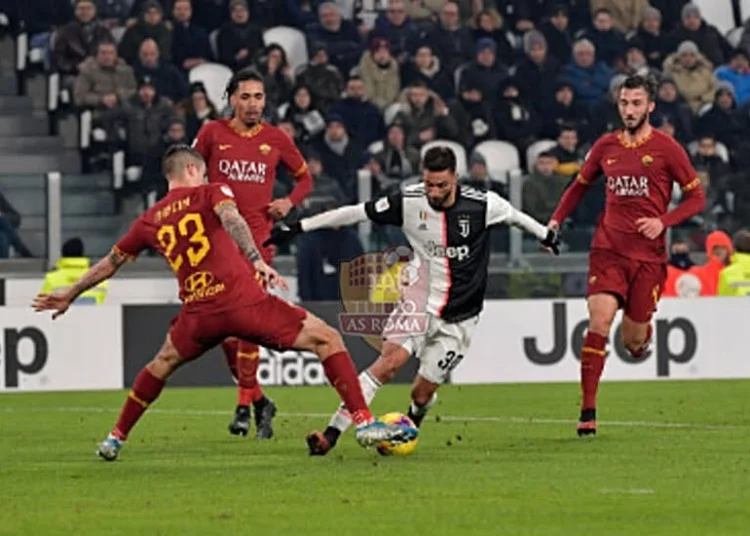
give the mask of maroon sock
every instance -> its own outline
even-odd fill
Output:
[[[606,354],[607,337],[599,334],[588,331],[584,339],[581,357],[581,385],[583,398],[582,403],[582,409],[596,409],[596,399],[600,378],[603,371]]]
[[[341,399],[351,415],[356,426],[372,419],[371,415],[364,397],[355,367],[347,351],[341,351],[330,356],[322,362],[326,376],[337,391]]]
[[[123,441],[127,439],[129,433],[134,426],[152,402],[157,399],[164,386],[165,381],[154,376],[147,368],[143,368],[136,378],[131,390],[122,409],[116,425],[112,433],[115,437]]]
[[[260,401],[264,395],[263,391],[258,382],[257,375],[259,364],[259,349],[258,345],[242,341],[238,344],[237,355],[237,369],[239,389],[239,401],[240,405],[248,405]]]

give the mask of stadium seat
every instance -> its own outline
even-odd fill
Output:
[[[454,78],[455,90],[458,95],[460,92],[460,84],[463,71],[467,68],[468,64],[463,64],[456,69],[454,73]]]
[[[118,26],[120,27],[115,27],[111,29],[111,33],[113,38],[115,41],[115,43],[119,45],[127,29],[127,28],[123,26]]]
[[[457,163],[457,173],[461,176],[465,175],[468,170],[466,152],[463,146],[456,142],[445,140],[434,140],[423,145],[420,152],[420,156],[424,157],[425,153],[431,148],[437,146],[445,146],[453,150],[456,155]]]
[[[750,0],[740,0],[740,21],[746,21],[750,16]]]
[[[214,105],[218,109],[223,109],[224,95],[227,83],[233,74],[230,68],[217,63],[205,63],[192,68],[189,73],[189,79],[190,83],[198,81],[202,82],[206,88],[208,98]]]
[[[282,47],[286,54],[292,73],[296,72],[297,68],[308,63],[308,53],[305,35],[295,28],[283,26],[279,26],[270,29],[264,32],[263,37],[265,45],[277,44]]]
[[[527,150],[526,155],[527,168],[529,172],[533,171],[535,163],[539,154],[556,146],[557,142],[553,140],[546,139],[544,140],[540,140],[530,145]]]
[[[731,29],[726,35],[726,39],[733,48],[737,48],[739,46],[742,35],[744,31],[744,27],[739,27]]]
[[[722,142],[716,141],[716,153],[724,162],[729,163],[730,161],[730,157],[728,149]],[[689,154],[694,156],[697,152],[698,146],[698,140],[690,142],[687,147]]]
[[[710,24],[715,26],[724,35],[736,26],[733,13],[732,5],[732,1],[710,0],[694,0],[694,3],[700,8],[702,17]]]
[[[507,182],[507,177],[509,173],[520,169],[520,157],[517,148],[510,143],[502,141],[490,141],[481,142],[474,150],[482,155],[486,161],[489,174],[501,182]]]

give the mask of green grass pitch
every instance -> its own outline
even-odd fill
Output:
[[[0,395],[0,534],[39,535],[66,534],[189,535],[348,535],[352,534],[481,535],[746,535],[750,533],[750,381],[702,382],[604,383],[600,399],[599,435],[592,439],[578,439],[573,431],[579,397],[577,385],[540,385],[448,386],[441,391],[440,402],[424,424],[416,454],[406,458],[382,458],[357,446],[350,432],[328,458],[308,458],[303,440],[308,429],[324,427],[337,399],[331,388],[268,388],[279,407],[276,438],[267,442],[229,436],[226,429],[236,397],[232,389],[168,389],[138,425],[117,462],[107,463],[94,457],[95,444],[104,437],[114,422],[125,392],[14,394]],[[406,409],[408,387],[384,387],[373,405],[377,413]]]

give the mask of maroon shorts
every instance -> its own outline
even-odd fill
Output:
[[[663,263],[651,263],[627,258],[609,250],[597,248],[591,250],[589,258],[588,289],[588,296],[603,293],[612,294],[618,299],[620,306],[631,320],[641,323],[645,323],[650,321],[663,291],[667,275],[667,266]]]
[[[212,313],[189,312],[181,311],[172,321],[170,332],[171,340],[183,360],[191,360],[198,357],[227,338],[233,337],[273,349],[291,349],[301,330],[308,312],[273,295],[269,295],[261,301],[249,306],[228,311]]]

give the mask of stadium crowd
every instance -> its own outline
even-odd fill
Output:
[[[523,210],[547,222],[563,190],[577,173],[589,147],[598,136],[619,126],[615,91],[624,74],[651,73],[660,81],[653,124],[687,146],[709,199],[705,213],[678,231],[678,243],[701,244],[713,230],[731,232],[750,225],[750,98],[750,20],[736,48],[702,16],[699,7],[684,0],[336,0],[163,0],[26,0],[17,4],[16,19],[23,21],[33,45],[48,49],[47,65],[65,76],[78,109],[91,109],[104,136],[95,141],[104,161],[116,146],[126,148],[128,164],[142,167],[141,180],[128,183],[136,195],[162,187],[158,159],[169,144],[193,139],[201,125],[226,113],[223,102],[212,102],[203,83],[188,83],[188,72],[203,63],[218,62],[234,70],[252,65],[265,77],[268,105],[267,118],[287,131],[305,153],[315,178],[315,188],[301,209],[307,215],[357,200],[357,169],[372,172],[374,194],[390,190],[419,173],[421,147],[437,139],[457,142],[465,147],[468,164],[464,181],[508,195],[508,177],[492,177],[484,156],[473,149],[483,141],[498,139],[513,143],[527,172],[522,189]],[[570,250],[586,251],[606,192],[601,180],[573,216],[573,229],[565,235]],[[263,31],[276,26],[295,27],[306,35],[309,63],[292,69],[282,46],[264,44]],[[527,149],[538,140],[555,140],[532,161],[526,162]],[[290,181],[279,180],[280,196]],[[357,253],[356,243],[345,254]]]

